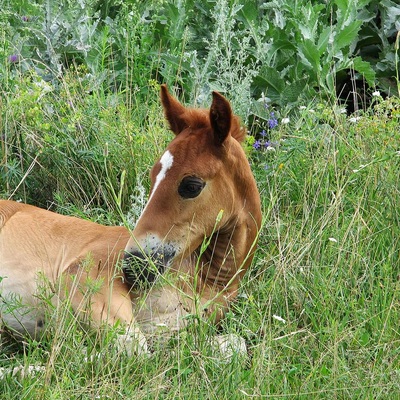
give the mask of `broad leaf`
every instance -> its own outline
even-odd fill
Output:
[[[319,71],[320,67],[320,60],[319,51],[316,45],[310,40],[305,40],[300,44],[298,48],[300,57],[301,57],[304,63],[305,64],[312,68],[315,72]]]
[[[339,31],[335,36],[334,40],[334,44],[335,52],[342,49],[346,46],[350,45],[357,37],[361,24],[362,26],[362,21],[358,20],[352,22],[348,25]]]
[[[359,73],[363,75],[367,82],[370,86],[373,86],[375,81],[375,72],[372,68],[369,62],[363,61],[361,57],[357,57],[353,59],[354,69]]]

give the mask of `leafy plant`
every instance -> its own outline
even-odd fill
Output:
[[[397,33],[400,29],[400,10],[397,4],[390,0],[385,0],[381,1],[373,0],[368,3],[368,6],[361,14],[363,25],[360,30],[359,37],[355,51],[358,51],[363,60],[369,62],[376,74],[380,86],[387,94],[399,94],[396,87],[394,78],[398,67],[398,59],[396,59],[396,49],[394,44]]]
[[[261,3],[254,0],[244,2],[223,0],[204,2],[192,0],[182,1],[155,1],[143,3],[114,1],[100,3],[90,0],[79,2],[49,2],[21,3],[19,8],[8,3],[1,14],[7,34],[5,58],[9,58],[23,72],[33,69],[47,80],[61,75],[72,65],[84,65],[96,78],[96,85],[103,85],[106,90],[135,86],[147,96],[147,79],[155,78],[181,88],[187,99],[194,99],[202,105],[211,88],[230,93],[237,110],[246,121],[250,113],[257,115],[258,107],[251,99],[258,99],[263,93],[275,104],[281,107],[291,107],[304,100],[319,96],[334,98],[336,92],[349,101],[354,101],[355,95],[349,97],[347,93],[356,91],[356,85],[364,79],[368,86],[389,92],[395,90],[396,51],[394,47],[398,10],[392,0],[331,0],[326,3],[301,1],[295,2],[274,0]]]

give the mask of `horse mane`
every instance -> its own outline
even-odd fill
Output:
[[[235,115],[232,115],[231,128],[231,134],[234,139],[241,143],[245,139],[246,135],[246,131],[247,132],[245,127],[242,123],[239,117]]]
[[[204,128],[211,128],[209,113],[209,109],[199,108],[186,108],[185,112],[181,116],[181,118],[186,124],[188,126],[195,129]],[[230,133],[232,137],[241,143],[244,139],[246,135],[246,129],[242,124],[240,118],[232,113],[231,118],[231,124]]]

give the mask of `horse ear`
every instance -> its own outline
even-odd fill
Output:
[[[210,118],[212,129],[213,127],[215,141],[217,145],[221,145],[225,140],[230,132],[232,116],[232,110],[230,104],[227,99],[215,90],[212,94],[213,96],[213,100],[210,109]]]
[[[170,126],[170,128],[176,135],[183,131],[187,126],[187,124],[182,117],[186,109],[181,103],[172,96],[170,94],[165,83],[161,87],[161,99],[164,110],[165,116]]]

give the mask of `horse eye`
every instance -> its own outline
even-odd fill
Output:
[[[181,197],[186,199],[190,198],[194,198],[198,196],[203,189],[205,185],[205,183],[202,179],[195,177],[185,177],[181,182],[178,189],[178,192]]]

